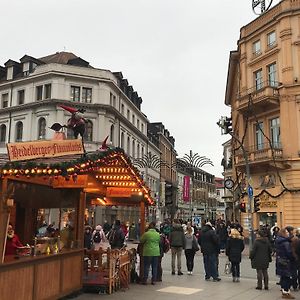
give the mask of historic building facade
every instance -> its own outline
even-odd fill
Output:
[[[230,53],[225,100],[225,104],[231,106],[232,112],[233,134],[232,144],[233,168],[232,175],[235,181],[235,189],[241,191],[240,200],[248,202],[249,186],[253,187],[253,199],[259,202],[260,210],[252,214],[254,228],[267,223],[272,225],[276,222],[280,227],[288,225],[300,227],[300,204],[299,200],[300,194],[300,94],[300,1],[284,0],[250,23],[241,28],[238,43],[238,48]],[[249,219],[247,214],[242,213],[241,220],[247,230]],[[251,205],[254,212],[254,200]]]

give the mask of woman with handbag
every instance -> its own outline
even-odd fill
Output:
[[[280,276],[280,282],[282,294],[282,298],[287,299],[295,299],[295,297],[290,294],[290,290],[292,273],[292,266],[293,256],[289,234],[286,228],[282,228],[278,233],[277,237],[275,241],[276,255],[276,275]]]
[[[240,280],[240,272],[241,254],[244,249],[244,244],[243,237],[237,229],[233,228],[234,229],[231,229],[229,237],[227,241],[226,248],[226,254],[228,258],[231,263],[233,282],[239,282]]]
[[[272,255],[272,248],[270,243],[264,231],[260,230],[257,232],[257,236],[252,248],[250,252],[251,265],[253,269],[256,269],[257,275],[257,285],[256,289],[258,290],[262,290],[262,281],[264,281],[264,289],[268,291],[268,282],[269,284],[268,272],[269,262],[273,261],[272,260],[271,253]]]
[[[195,254],[199,249],[198,241],[193,233],[193,230],[191,226],[189,225],[188,225],[186,230],[185,239],[185,251],[186,263],[188,272],[187,273],[188,275],[192,275],[193,271],[194,263],[194,258]]]

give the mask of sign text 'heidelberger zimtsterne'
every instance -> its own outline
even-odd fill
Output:
[[[76,140],[68,140],[38,141],[28,142],[12,143],[8,143],[7,146],[8,154],[10,161],[32,160],[38,158],[45,158],[63,156],[67,155],[82,154],[83,150],[82,143],[80,139]]]

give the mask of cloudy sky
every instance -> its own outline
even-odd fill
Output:
[[[224,104],[225,87],[226,83],[229,52],[236,49],[241,27],[254,20],[256,16],[252,11],[251,0],[92,0],[16,0],[12,1],[0,0],[0,16],[0,66],[9,59],[18,60],[25,54],[38,58],[59,51],[69,51],[90,62],[91,66],[122,72],[124,76],[143,99],[142,110],[151,122],[161,121],[175,138],[175,144],[179,157],[192,150],[213,160],[214,166],[204,166],[205,170],[217,176],[221,176],[222,143],[227,140],[229,136],[221,136],[220,130],[216,124],[221,115],[229,115],[230,111]],[[274,4],[280,1],[273,0]]]

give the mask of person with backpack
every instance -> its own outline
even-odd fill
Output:
[[[103,244],[106,240],[104,232],[101,225],[97,225],[92,235],[92,241],[94,250],[99,250],[99,249]]]
[[[114,224],[112,228],[108,234],[108,239],[111,249],[121,249],[124,245],[125,235],[122,229],[121,228],[121,224],[120,220],[115,220]]]

